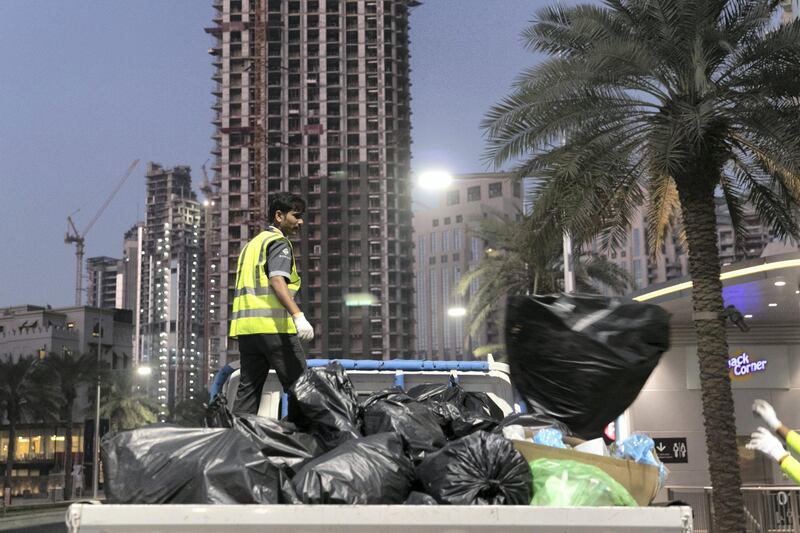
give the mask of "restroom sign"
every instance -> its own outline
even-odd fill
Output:
[[[653,437],[655,451],[658,458],[662,463],[688,463],[688,454],[687,441],[686,437],[670,438],[663,438]]]
[[[732,380],[739,381],[743,381],[751,378],[753,374],[765,371],[767,366],[767,359],[754,360],[748,352],[743,352],[728,359],[729,376]]]

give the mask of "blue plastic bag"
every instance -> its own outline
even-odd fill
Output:
[[[544,428],[537,432],[532,441],[536,444],[565,449],[566,447],[563,441],[563,436],[562,432],[554,428]]]
[[[641,464],[645,464],[657,467],[659,470],[659,485],[662,487],[669,472],[665,466],[657,458],[654,450],[655,446],[653,439],[646,435],[640,434],[633,434],[622,442],[617,444],[613,451],[614,456],[623,459],[629,459]]]

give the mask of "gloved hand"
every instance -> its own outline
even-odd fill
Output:
[[[307,320],[302,312],[292,315],[292,318],[296,327],[298,336],[301,340],[308,341],[312,340],[314,337],[314,332],[313,328]]]
[[[760,417],[770,429],[774,432],[783,424],[777,417],[773,408],[769,403],[762,399],[756,399],[753,404],[752,409],[754,414]]]
[[[751,434],[751,439],[746,448],[752,450],[757,450],[772,458],[779,463],[789,454],[777,437],[764,427],[759,427],[757,431]]]

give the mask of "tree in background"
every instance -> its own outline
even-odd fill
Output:
[[[60,419],[65,421],[66,426],[64,446],[65,460],[65,476],[64,497],[68,500],[72,494],[72,487],[73,451],[72,446],[74,415],[74,406],[80,386],[94,384],[98,372],[96,356],[90,354],[74,355],[69,352],[58,353],[52,352],[43,360],[43,364],[53,373],[60,395]]]
[[[800,21],[774,27],[779,0],[606,0],[604,5],[554,6],[541,10],[523,36],[529,48],[551,56],[519,77],[511,94],[488,112],[483,125],[489,140],[487,156],[496,166],[515,159],[519,175],[543,177],[536,199],[534,217],[543,229],[556,232],[566,229],[577,241],[586,242],[600,232],[606,245],[615,246],[627,231],[634,211],[647,204],[649,249],[657,251],[674,218],[680,216],[688,247],[707,447],[715,513],[715,531],[743,531],[745,523],[732,395],[726,361],[728,350],[724,321],[715,211],[715,193],[724,197],[739,239],[746,234],[741,218],[748,203],[779,237],[798,236],[798,227],[792,211],[800,198],[800,51]]]
[[[533,219],[524,216],[512,221],[508,216],[498,213],[490,213],[471,234],[489,244],[485,254],[474,268],[461,278],[455,289],[456,294],[462,297],[470,295],[466,313],[469,317],[468,335],[474,336],[486,322],[496,315],[508,296],[530,294],[544,294],[562,291],[564,278],[562,244],[561,236],[541,231]],[[583,255],[577,250],[573,250],[576,287],[580,292],[599,293],[603,285],[616,293],[624,293],[631,282],[628,273],[604,257],[593,255]],[[502,343],[476,347],[474,355],[478,356],[505,351]]]
[[[4,414],[9,424],[9,440],[4,479],[4,488],[11,489],[11,474],[14,467],[17,440],[16,427],[20,422],[31,421],[55,421],[58,410],[58,401],[57,390],[51,374],[45,368],[35,356],[26,356],[14,361],[12,359],[0,360],[0,414]]]
[[[110,432],[116,432],[138,428],[157,421],[158,404],[143,392],[136,389],[134,378],[134,372],[131,368],[124,370],[109,370],[104,373],[101,379],[101,391],[100,412],[101,418],[108,418]],[[92,393],[89,408],[91,413],[95,412],[95,397]]]

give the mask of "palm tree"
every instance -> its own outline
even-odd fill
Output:
[[[542,10],[524,34],[528,48],[550,54],[548,59],[520,75],[511,94],[490,110],[482,124],[490,142],[486,157],[497,166],[515,158],[519,174],[545,177],[537,196],[537,220],[555,233],[564,227],[577,239],[586,241],[599,231],[611,246],[624,234],[635,210],[646,204],[650,250],[657,250],[675,215],[680,216],[688,248],[702,389],[702,402],[715,512],[715,528],[721,531],[742,531],[745,524],[737,459],[732,395],[725,360],[728,349],[724,324],[715,214],[715,193],[724,197],[739,238],[745,233],[740,220],[746,203],[781,237],[796,236],[799,228],[791,210],[800,198],[800,136],[800,22],[773,27],[779,0],[605,0],[604,5],[553,6]]]
[[[468,335],[475,335],[482,325],[486,323],[506,298],[511,295],[552,293],[563,290],[563,259],[561,237],[554,238],[548,233],[543,233],[531,217],[522,217],[518,222],[501,213],[490,213],[471,234],[488,243],[487,253],[481,259],[476,267],[461,278],[455,289],[456,295],[465,296],[475,287],[474,293],[470,295],[466,313],[470,316]],[[628,273],[604,257],[590,254],[583,255],[573,249],[576,286],[581,292],[599,292],[600,286],[605,286],[618,293],[624,292],[631,281]],[[502,345],[487,345],[476,349],[474,354],[497,353]]]
[[[73,467],[72,444],[74,417],[73,411],[79,387],[85,384],[94,383],[98,372],[96,356],[89,354],[74,356],[71,352],[57,353],[53,352],[44,359],[44,365],[51,370],[57,379],[61,400],[61,420],[65,421],[66,426],[64,451],[65,455],[65,482],[64,495],[65,499],[70,498],[72,493],[72,478],[71,474]]]
[[[0,414],[4,414],[9,424],[9,440],[4,479],[4,488],[11,489],[11,473],[13,469],[16,451],[16,425],[23,421],[35,421],[54,418],[53,414],[57,409],[57,398],[51,375],[44,371],[44,367],[39,364],[39,359],[32,356],[21,357],[16,361],[10,360],[0,360]]]
[[[100,414],[102,418],[108,418],[110,423],[110,431],[115,432],[137,428],[157,421],[158,405],[144,393],[136,390],[133,373],[131,370],[107,370],[101,380],[101,391]],[[95,396],[92,395],[89,408],[91,412],[95,412]]]

